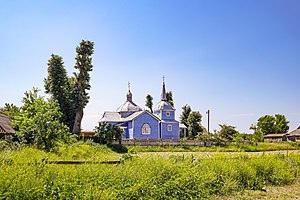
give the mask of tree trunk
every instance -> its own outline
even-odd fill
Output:
[[[80,109],[80,110],[76,112],[75,120],[72,133],[75,134],[76,134],[80,135],[81,129],[81,123],[83,116],[83,109]]]

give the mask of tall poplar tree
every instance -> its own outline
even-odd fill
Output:
[[[76,59],[75,69],[77,69],[80,71],[78,73],[74,73],[75,78],[74,83],[74,102],[76,113],[75,120],[72,133],[77,134],[79,134],[81,130],[81,123],[83,116],[83,110],[89,101],[89,95],[87,91],[91,89],[90,82],[90,77],[89,72],[92,71],[93,66],[92,63],[92,59],[91,55],[93,54],[94,50],[94,43],[90,41],[86,41],[82,40],[80,44],[76,49],[77,57],[76,55],[75,61]]]

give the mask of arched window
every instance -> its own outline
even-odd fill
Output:
[[[144,124],[142,127],[142,134],[151,134],[151,128],[149,124]]]

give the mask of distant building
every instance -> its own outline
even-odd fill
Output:
[[[133,102],[132,98],[132,94],[129,87],[126,98],[126,102],[119,107],[116,112],[104,112],[103,116],[100,120],[100,122],[105,122],[111,124],[117,125],[124,129],[124,133],[122,137],[128,139],[179,139],[179,122],[175,120],[175,109],[167,100],[166,95],[165,82],[163,81],[162,89],[161,100],[154,108],[154,114],[146,110],[142,110],[138,105]]]
[[[300,141],[300,126],[299,128],[295,130],[288,133],[274,134],[270,134],[264,135],[264,141],[269,142],[273,142],[290,141]]]
[[[11,135],[15,134],[15,130],[12,127],[12,123],[11,125],[12,119],[10,117],[0,112],[0,138],[3,138],[4,136]]]
[[[264,141],[267,142],[277,142],[288,141],[288,136],[287,138],[288,133],[285,133],[281,134],[268,134],[264,135]]]

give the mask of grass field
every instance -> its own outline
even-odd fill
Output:
[[[254,145],[245,144],[239,145],[235,145],[234,143],[231,145],[222,147],[218,146],[205,147],[193,146],[183,146],[179,147],[167,146],[127,146],[128,151],[131,152],[256,152],[271,151],[292,150],[300,150],[300,143],[294,142],[271,143],[269,143],[259,142],[256,146]]]
[[[254,196],[263,196],[266,192],[260,192],[267,188],[267,194],[269,189],[275,190],[279,186],[297,185],[300,173],[300,154],[296,153],[282,154],[264,154],[260,155],[236,154],[227,154],[221,153],[214,155],[200,157],[193,155],[156,155],[132,156],[128,154],[119,154],[104,146],[84,143],[77,143],[69,146],[63,146],[55,153],[48,153],[29,147],[25,147],[14,150],[4,150],[0,152],[0,199],[7,199],[175,199],[200,199],[223,198],[236,199]],[[93,164],[65,165],[47,164],[46,160],[79,160],[94,161],[117,160],[122,159],[122,164],[114,165]]]

